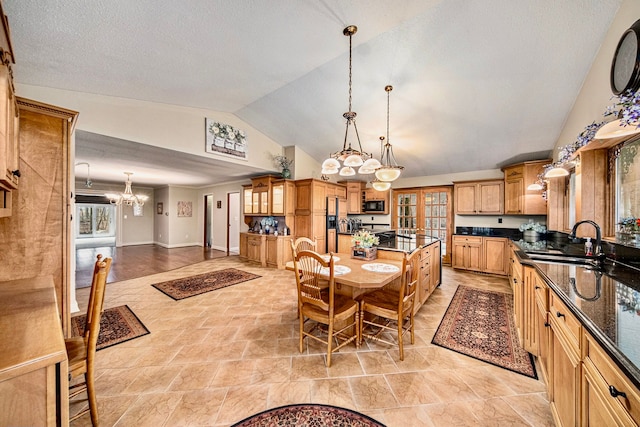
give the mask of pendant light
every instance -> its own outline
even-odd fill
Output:
[[[400,175],[404,167],[398,166],[393,153],[393,149],[389,141],[389,105],[390,93],[393,88],[390,84],[385,87],[387,94],[387,129],[386,144],[384,141],[384,137],[381,137],[381,161],[380,159],[381,166],[375,169],[375,175],[378,180],[389,182],[396,180]]]
[[[110,203],[116,205],[121,205],[123,204],[129,206],[135,205],[141,207],[148,198],[148,196],[144,195],[134,195],[132,191],[130,176],[134,173],[128,172],[124,172],[125,175],[127,175],[127,180],[125,184],[125,191],[119,194],[108,193],[104,195],[110,199]]]
[[[372,173],[378,165],[374,162],[364,163],[372,158],[371,154],[363,152],[355,120],[357,114],[352,111],[352,36],[357,32],[357,28],[354,24],[343,29],[343,35],[349,36],[349,110],[342,115],[346,120],[346,127],[342,150],[332,153],[329,158],[323,161],[321,174],[327,175],[339,173],[342,176],[352,176],[356,174],[356,168],[360,168],[359,173]],[[353,126],[357,143],[357,148],[353,148],[349,135],[349,126]],[[365,166],[363,171],[362,166]]]

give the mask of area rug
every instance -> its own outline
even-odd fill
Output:
[[[326,426],[337,427],[385,427],[384,425],[365,415],[351,410],[328,405],[314,404],[296,404],[273,408],[247,418],[231,426],[232,427],[265,427],[269,426],[314,427]]]
[[[221,270],[155,284],[151,285],[175,300],[179,300],[233,285],[261,277],[257,275],[232,268]]]
[[[537,380],[537,376],[532,356],[520,346],[513,316],[513,295],[505,293],[482,290],[460,285],[457,290],[433,338],[432,343],[440,346],[526,376]]]
[[[127,305],[120,306],[105,309],[102,315],[100,323],[100,330],[97,345],[97,351],[150,333],[144,325]],[[79,315],[71,318],[71,328],[72,336],[80,336],[84,333],[84,329],[86,320],[86,315]]]

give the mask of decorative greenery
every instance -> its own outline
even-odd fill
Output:
[[[274,161],[282,171],[283,170],[289,169],[293,162],[294,161],[289,159],[285,156],[277,155],[275,156],[274,157]]]
[[[640,233],[640,218],[628,217],[626,218],[621,218],[619,224],[622,232],[636,233]]]
[[[604,114],[605,116],[614,115],[619,118],[622,126],[631,126],[640,127],[640,92],[634,92],[629,90],[613,98],[618,98],[614,105],[608,106]]]
[[[576,141],[566,145],[558,148],[559,152],[558,161],[561,164],[569,161],[572,156],[577,150],[586,145],[594,139],[595,135],[600,128],[605,124],[604,120],[603,122],[595,122],[585,127],[583,131],[577,136]]]
[[[219,137],[223,139],[233,141],[237,141],[241,143],[245,143],[246,136],[244,132],[233,127],[229,125],[217,122],[214,122],[210,124],[208,131],[215,137]]]
[[[546,228],[545,226],[538,223],[534,223],[533,221],[528,221],[530,222],[520,225],[519,229],[522,233],[524,231],[531,230],[540,233],[544,233],[546,232]]]
[[[379,238],[365,230],[360,230],[353,235],[351,239],[351,244],[357,248],[370,248],[374,245],[379,244]]]

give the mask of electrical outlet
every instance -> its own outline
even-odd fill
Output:
[[[501,223],[503,222],[502,218],[498,218],[498,223],[502,224]]]

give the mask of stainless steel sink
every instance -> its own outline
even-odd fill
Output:
[[[594,267],[599,267],[599,263],[597,259],[577,256],[571,256],[563,254],[562,252],[558,251],[558,253],[527,253],[527,256],[532,260],[537,262],[552,263],[571,264],[587,266]]]

